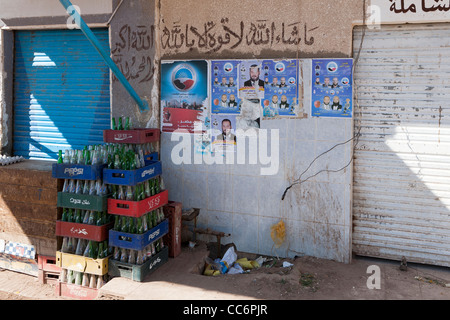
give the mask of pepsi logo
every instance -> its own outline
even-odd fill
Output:
[[[279,72],[284,72],[285,70],[285,65],[282,63],[280,62],[276,64],[275,67],[276,72],[281,73]]]
[[[194,86],[196,82],[196,74],[193,68],[189,65],[185,64],[181,64],[174,69],[172,73],[172,83],[177,90],[182,91],[187,91],[191,90]]]
[[[225,63],[224,67],[223,67],[225,72],[228,72],[226,73],[232,72],[234,68],[233,65],[234,64],[229,63]]]
[[[328,71],[333,73],[337,71],[338,69],[338,65],[334,62],[330,62],[329,64],[328,62],[327,69]]]

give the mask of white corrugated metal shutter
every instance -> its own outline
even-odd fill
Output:
[[[405,256],[408,261],[435,265],[450,266],[450,47],[450,24],[429,24],[423,25],[384,26],[379,30],[366,30],[361,53],[355,72],[356,98],[360,108],[355,109],[355,131],[361,126],[361,137],[355,150],[353,212],[353,252],[357,255],[377,257],[398,260]],[[356,57],[362,39],[362,28],[354,28],[354,56]]]

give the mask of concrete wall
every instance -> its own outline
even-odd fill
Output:
[[[125,76],[141,98],[149,100],[149,111],[145,112],[140,112],[136,103],[129,94],[121,83],[113,75],[111,81],[111,105],[113,117],[124,117],[129,116],[134,126],[139,127],[146,127],[153,114],[157,120],[159,109],[159,88],[158,84],[159,80],[159,61],[157,49],[157,31],[155,25],[155,1],[141,0],[134,0],[132,1],[125,1],[115,14],[110,26],[110,39],[111,55],[113,60]]]
[[[0,109],[0,154],[6,154],[11,155],[12,151],[12,119],[13,111],[12,113],[13,79],[13,65],[14,43],[12,31],[0,30]]]
[[[316,157],[334,146],[351,138],[353,134],[353,119],[310,118],[310,93],[306,91],[299,94],[303,97],[304,112],[309,115],[304,119],[286,119],[262,121],[261,129],[279,129],[280,166],[277,175],[261,176],[262,165],[239,164],[227,165],[185,164],[175,165],[171,158],[171,153],[179,140],[172,141],[172,134],[162,134],[162,153],[163,175],[171,200],[182,202],[184,208],[195,207],[201,208],[198,226],[232,234],[222,242],[234,242],[240,251],[283,256],[308,255],[345,262],[351,262],[351,233],[352,165],[339,173],[324,172],[289,190],[283,202],[281,198],[284,191],[310,164]],[[353,22],[363,20],[362,1],[353,0],[329,1],[285,1],[281,3],[270,1],[184,1],[166,0],[161,2],[161,59],[207,59],[302,58],[305,87],[310,83],[311,61],[307,58],[323,58],[352,57],[352,36]],[[315,161],[302,178],[312,176],[322,170],[337,170],[347,165],[353,156],[352,143],[337,147]],[[279,248],[275,248],[271,236],[271,226],[282,219],[286,225],[286,242]],[[228,33],[230,42],[220,44],[219,37],[225,38]],[[215,241],[215,237],[202,236],[205,240]]]
[[[172,162],[171,153],[176,143],[169,134],[162,134],[162,153],[163,173],[170,200],[182,202],[184,207],[201,207],[199,226],[231,233],[231,237],[223,239],[223,243],[234,242],[239,250],[255,253],[291,256],[304,254],[346,262],[351,260],[351,166],[339,173],[321,173],[303,184],[293,187],[282,202],[282,192],[310,163],[314,158],[331,147],[352,137],[352,120],[314,118],[308,117],[304,119],[287,119],[262,121],[261,129],[279,129],[280,153],[280,166],[276,175],[262,176],[260,170],[264,166],[247,164],[221,165],[176,165]],[[219,1],[131,0],[123,2],[110,24],[111,55],[141,97],[147,97],[150,103],[150,111],[142,113],[119,82],[111,80],[111,98],[112,116],[130,116],[134,125],[151,127],[159,124],[159,59],[206,59],[303,58],[304,74],[308,75],[309,58],[330,57],[352,57],[352,29],[354,21],[362,21],[362,2],[357,0],[321,1],[306,0],[302,1],[289,0],[278,3],[271,1]],[[352,156],[351,144],[336,148],[313,163],[303,179],[324,169],[338,169],[345,165]],[[11,18],[7,22],[17,27],[40,26],[46,28],[65,23],[67,16],[55,16],[50,18],[39,17]],[[274,249],[269,227],[281,219],[286,222],[287,240],[280,249]],[[87,23],[104,25],[109,19],[109,13],[86,15]],[[305,106],[310,106],[308,92],[300,92]],[[112,7],[114,11],[119,1],[115,0]],[[309,115],[309,107],[304,110]]]

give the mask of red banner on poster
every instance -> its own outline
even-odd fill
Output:
[[[201,117],[202,112],[201,110],[197,110],[178,108],[172,108],[164,107],[163,110],[162,132],[173,132],[177,130],[186,130],[190,133],[194,133],[195,123],[201,121],[198,117]]]

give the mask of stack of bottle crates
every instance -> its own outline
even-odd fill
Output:
[[[134,129],[122,128],[120,117],[117,128],[113,119],[112,130],[104,130],[104,141],[114,146],[113,156],[107,161],[107,166],[103,171],[103,177],[111,192],[107,201],[107,209],[109,214],[114,216],[114,226],[109,231],[109,247],[112,254],[109,263],[109,276],[125,277],[135,281],[143,281],[146,276],[151,273],[168,260],[168,248],[164,245],[163,238],[168,232],[168,219],[164,218],[163,206],[168,203],[168,192],[164,187],[161,175],[162,169],[158,154],[160,134],[159,129]]]
[[[56,295],[89,300],[97,297],[98,291],[107,280],[109,251],[108,240],[108,232],[113,226],[112,216],[107,213],[107,199],[109,191],[102,178],[108,151],[105,145],[87,146],[82,150],[66,150],[63,158],[61,150],[57,161],[52,168],[52,177],[64,180],[62,191],[58,192],[57,204],[58,208],[58,218],[56,222],[56,232],[58,249],[56,253],[56,265],[61,269],[56,288]]]

